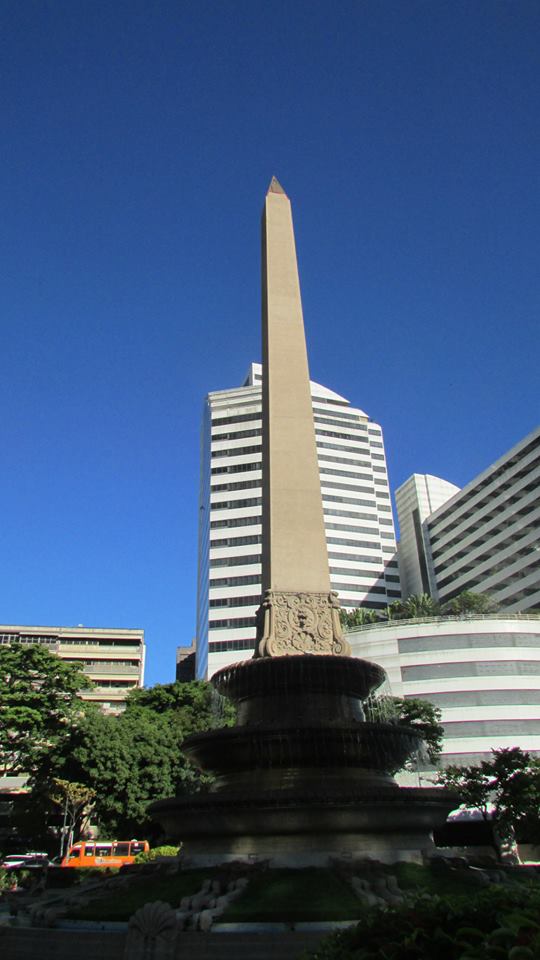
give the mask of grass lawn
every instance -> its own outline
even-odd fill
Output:
[[[435,894],[442,896],[451,895],[462,895],[466,896],[472,893],[478,893],[479,887],[474,877],[467,870],[443,871],[411,862],[402,862],[383,867],[385,872],[396,876],[398,885],[403,892],[411,892]]]
[[[242,895],[220,918],[219,922],[286,922],[320,920],[338,920],[359,919],[365,911],[347,882],[329,870],[310,868],[295,870],[270,870],[254,877]]]
[[[253,874],[245,890],[220,918],[219,922],[292,922],[330,920],[358,920],[365,915],[366,909],[356,896],[346,880],[331,870],[322,868],[272,869]],[[161,900],[177,908],[182,897],[192,895],[200,890],[205,879],[224,874],[210,869],[185,870],[174,876],[162,877],[142,877],[126,889],[104,894],[103,898],[94,900],[86,907],[71,910],[70,917],[85,920],[98,920],[125,921],[146,902]],[[413,863],[403,862],[385,866],[381,864],[379,869],[395,876],[401,891],[466,897],[478,894],[479,888],[466,870],[442,871]],[[375,875],[368,872],[365,878]]]
[[[200,890],[204,881],[211,873],[207,870],[182,871],[175,876],[142,878],[131,886],[114,893],[109,890],[102,898],[93,900],[88,906],[72,909],[69,914],[69,918],[84,920],[127,921],[132,914],[147,902],[161,900],[177,908],[182,897],[193,895]]]

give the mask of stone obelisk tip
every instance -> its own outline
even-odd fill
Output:
[[[267,194],[272,193],[280,194],[286,196],[286,194],[283,188],[275,176],[273,176],[268,189]]]
[[[262,579],[263,600],[257,615],[257,645],[255,656],[264,657],[312,654],[350,655],[350,648],[342,633],[337,596],[331,588],[309,375],[291,205],[280,183],[273,177],[266,197],[262,222],[262,268],[263,286],[262,309],[263,370],[262,395]]]

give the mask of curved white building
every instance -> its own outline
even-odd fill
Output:
[[[375,661],[385,668],[393,695],[429,700],[441,709],[445,735],[442,763],[470,764],[489,758],[492,749],[518,746],[527,751],[540,753],[540,614],[503,614],[497,615],[460,618],[452,617],[390,622],[357,628],[348,634],[354,655]]]

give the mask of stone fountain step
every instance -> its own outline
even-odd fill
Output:
[[[211,933],[185,932],[179,935],[176,947],[175,960],[277,960],[298,960],[304,950],[314,949],[327,932],[315,932],[255,933]],[[0,956],[13,960],[73,960],[74,953],[79,960],[123,960],[126,934],[122,932],[96,931],[85,931],[83,936],[77,935],[75,944],[73,931],[57,929],[21,928],[5,928],[0,928]]]
[[[188,957],[192,960],[297,960],[306,949],[314,950],[322,938],[328,934],[323,932],[247,933],[214,933],[204,934],[185,932],[179,938],[177,953],[178,957]]]

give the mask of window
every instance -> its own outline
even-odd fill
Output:
[[[118,842],[114,844],[114,855],[119,856],[129,856],[130,845],[129,842]]]
[[[96,842],[95,855],[97,857],[107,857],[111,856],[112,847],[112,843],[102,843]]]

